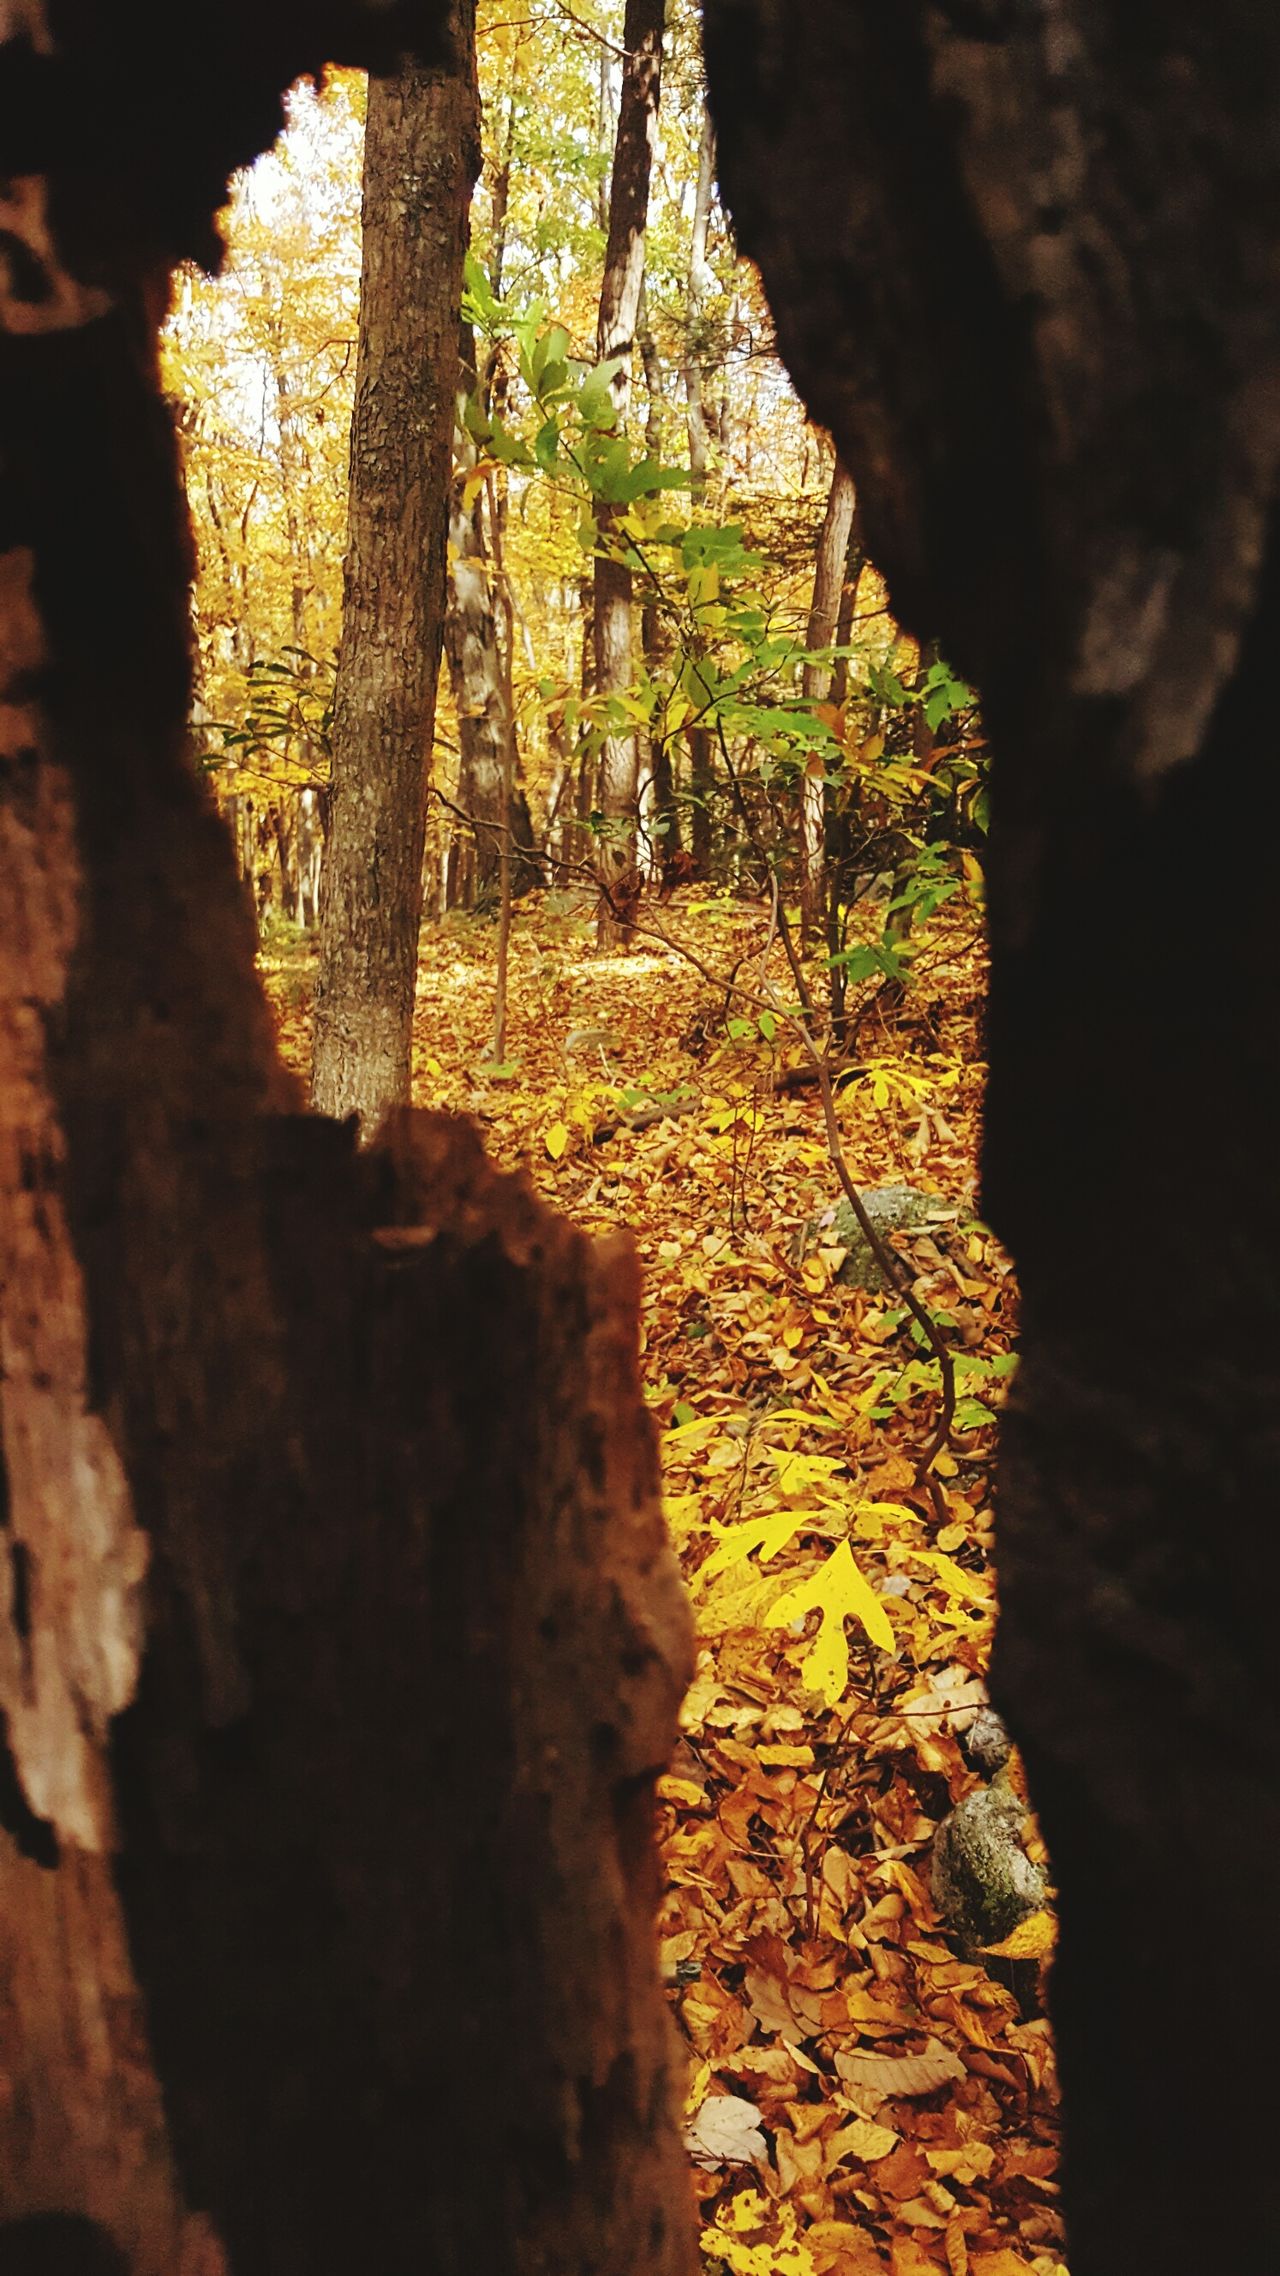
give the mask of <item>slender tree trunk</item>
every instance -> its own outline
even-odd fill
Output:
[[[642,871],[649,880],[674,876],[680,845],[680,828],[669,739],[646,728],[642,731],[638,809],[640,825],[639,854]],[[647,406],[645,444],[647,455],[656,464],[662,461],[663,374],[660,354],[648,315],[646,295],[642,292],[638,340],[645,377]],[[646,678],[655,686],[667,662],[670,645],[654,580],[646,576],[641,607],[641,652]]]
[[[704,317],[706,293],[712,280],[707,261],[708,235],[714,188],[715,150],[714,130],[709,113],[704,113],[691,238],[687,293],[687,350],[683,376],[693,505],[702,505],[707,495],[709,460],[709,424],[706,405]],[[713,737],[706,725],[695,721],[688,729],[691,804],[689,838],[695,874],[706,880],[712,867],[715,774]]]
[[[713,281],[706,256],[714,187],[715,149],[714,130],[709,113],[704,113],[692,229],[686,302],[687,316],[687,345],[683,376],[685,395],[692,498],[696,506],[706,498],[709,462],[709,435],[705,396],[705,362],[708,349],[704,334],[706,292]]]
[[[393,79],[370,81],[364,169],[364,247],[351,456],[350,519],[333,733],[332,816],[325,876],[315,1006],[312,1100],[324,1113],[357,1114],[368,1129],[389,1105],[407,1101],[422,890],[426,795],[443,624],[450,457],[454,427],[460,290],[471,185],[478,167],[473,0],[454,0],[455,59],[440,71],[406,63]]]
[[[600,363],[617,362],[612,389],[617,432],[625,432],[643,280],[650,183],[660,100],[665,0],[627,0],[623,40],[626,49],[610,193],[608,238],[598,320],[597,352]],[[637,865],[638,743],[634,729],[615,727],[605,734],[601,757],[602,832],[597,859],[601,890],[600,937],[603,945],[624,937],[639,889]],[[594,589],[595,682],[598,696],[625,697],[632,679],[632,577],[616,515],[606,507],[599,510]]]
[[[805,643],[811,652],[835,644],[857,501],[852,480],[837,459],[818,542],[812,599]],[[801,915],[804,940],[811,943],[822,932],[826,885],[826,839],[827,793],[825,771],[804,775],[801,786]],[[807,661],[802,668],[802,695],[813,707],[827,700],[833,675],[829,666]]]
[[[505,779],[511,731],[488,556],[483,537],[481,499],[466,503],[464,468],[455,481],[450,530],[449,601],[444,637],[458,722],[460,757],[458,804],[465,812],[470,840],[466,869],[471,886],[466,905],[492,894],[498,878],[503,842],[511,821],[506,809]]]
[[[139,2276],[477,2276],[692,2276],[690,2207],[674,2105],[677,2070],[653,1955],[652,1795],[688,1662],[688,1624],[660,1523],[655,1442],[638,1388],[636,1267],[623,1245],[594,1246],[488,1167],[466,1124],[409,1116],[364,1154],[347,1128],[309,1117],[278,1062],[229,839],[187,757],[189,540],[155,354],[168,262],[214,252],[213,205],[278,115],[276,88],[320,57],[264,4],[264,65],[244,24],[193,82],[185,53],[162,44],[141,80],[134,19],[70,12],[71,52],[4,55],[47,92],[61,174],[12,187],[0,275],[0,1737],[0,2268]],[[364,41],[408,37],[401,11],[325,10],[320,51],[359,61]],[[93,141],[63,131],[58,95],[94,85]],[[76,281],[49,219],[96,278]]]
[[[1280,2265],[1280,2214],[1268,2189],[1280,1959],[1256,1926],[1280,1912],[1280,1726],[1273,1622],[1280,1572],[1280,1200],[1274,1172],[1280,937],[1267,893],[1247,897],[1211,950],[1188,915],[1209,876],[1230,874],[1241,818],[1268,849],[1280,824],[1273,685],[1279,632],[1280,18],[1251,4],[1066,0],[1050,9],[902,0],[893,9],[707,0],[708,53],[724,181],[743,250],[761,264],[784,356],[856,479],[869,546],[902,618],[979,686],[994,756],[986,1212],[1016,1254],[1024,1301],[1024,1352],[1004,1432],[996,1533],[1001,1609],[993,1682],[1023,1744],[1060,1891],[1062,1938],[1051,1991],[1066,2103],[1065,2197],[1072,2276],[1182,2276]],[[1207,1858],[1213,1893],[1215,2075],[1231,2080],[1231,2124],[1204,2165],[1204,2047],[1186,2012],[1197,1880]]]

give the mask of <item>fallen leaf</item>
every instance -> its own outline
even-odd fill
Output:
[[[835,2067],[845,2085],[859,2095],[875,2097],[880,2102],[896,2097],[917,2098],[928,2096],[947,2084],[963,2080],[967,2072],[959,2057],[941,2042],[931,2039],[922,2053],[903,2057],[836,2053]]]
[[[1052,1955],[1057,1941],[1057,1923],[1053,1912],[1043,1909],[1023,1921],[999,1944],[982,1947],[984,1951],[995,1956],[1012,1959],[1045,1959]]]
[[[980,2178],[990,2176],[995,2160],[995,2151],[992,2145],[983,2143],[971,2143],[955,2149],[925,2150],[926,2159],[934,2173],[957,2181],[964,2185],[970,2185]]]
[[[815,1608],[822,1614],[819,1634],[801,1664],[802,1679],[830,1705],[837,1705],[848,1689],[849,1653],[844,1623],[847,1616],[858,1619],[872,1642],[891,1653],[896,1647],[893,1631],[881,1602],[857,1568],[848,1543],[843,1541],[813,1578],[788,1591],[771,1607],[766,1620],[770,1627],[790,1625]]]
[[[860,2162],[868,2163],[887,2157],[898,2144],[899,2136],[891,2129],[869,2120],[859,2119],[841,2128],[831,2137],[828,2147],[831,2163],[836,2163],[847,2156],[856,2157]]]
[[[685,2132],[685,2144],[694,2163],[709,2170],[732,2166],[758,2165],[767,2168],[769,2161],[768,2145],[761,2130],[761,2114],[754,2104],[734,2095],[711,2095],[707,2099]]]
[[[891,2276],[939,2276],[940,2262],[913,2236],[903,2236],[894,2239],[891,2250]]]

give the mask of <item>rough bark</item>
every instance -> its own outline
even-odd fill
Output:
[[[666,0],[627,0],[623,36],[625,54],[609,200],[609,226],[598,320],[598,361],[616,363],[612,391],[617,431],[625,431],[631,392],[632,366],[642,294],[651,173],[657,136]],[[639,752],[635,729],[615,727],[603,737],[600,766],[602,833],[596,854],[602,892],[600,937],[603,944],[624,937],[639,890],[637,851]],[[614,513],[606,506],[599,509],[593,616],[595,689],[602,698],[625,696],[632,682],[632,575]]]
[[[325,1114],[357,1114],[368,1128],[388,1106],[408,1102],[425,831],[425,806],[444,618],[450,473],[456,402],[459,306],[471,187],[479,165],[473,0],[453,0],[454,57],[439,71],[407,61],[393,78],[370,80],[363,186],[363,258],[350,467],[349,529],[332,741],[331,823],[325,871],[315,1003],[312,1103]]]
[[[119,152],[52,134],[53,194],[32,174],[6,197],[0,268],[0,1624],[0,2266],[168,2276],[349,2276],[352,2270],[689,2276],[688,2195],[671,2104],[671,2054],[651,1946],[650,1796],[687,1660],[687,1621],[659,1519],[654,1441],[637,1386],[635,1265],[548,1215],[519,1181],[494,1175],[466,1125],[407,1117],[362,1155],[349,1128],[306,1117],[276,1058],[230,843],[186,754],[189,547],[168,420],[156,390],[154,320],[166,294],[151,258],[199,247],[232,166],[273,128],[277,90],[310,55],[263,7],[229,29],[262,72],[229,115],[220,145],[179,43],[156,122],[185,128],[158,170],[137,107],[112,112]],[[97,27],[40,59],[49,128],[97,58]],[[48,215],[102,259],[88,284],[53,250]]]
[[[831,647],[836,640],[845,583],[845,571],[856,511],[856,495],[851,478],[838,459],[833,474],[816,554],[812,599],[805,643],[811,652]],[[823,774],[804,776],[801,787],[801,925],[806,939],[813,940],[821,929],[825,896],[826,784]],[[806,702],[815,706],[827,701],[832,675],[830,666],[808,661],[802,668],[802,692]]]
[[[1073,2276],[1182,2276],[1276,2262],[1280,2223],[1257,2179],[1270,2157],[1268,2054],[1280,2023],[1280,1966],[1253,1931],[1280,1900],[1279,1717],[1273,1673],[1280,1451],[1280,1212],[1273,1175],[1280,942],[1265,894],[1248,898],[1212,945],[1191,916],[1211,876],[1229,873],[1241,817],[1270,846],[1280,794],[1271,748],[1280,555],[1273,505],[1280,452],[1280,22],[1246,1],[1065,0],[1036,10],[997,0],[784,10],[764,0],[709,0],[708,51],[723,177],[744,250],[760,261],[787,361],[855,476],[870,548],[901,616],[980,685],[995,756],[986,1210],[1017,1256],[1025,1305],[1024,1356],[1004,1436],[997,1536],[1002,1616],[993,1679],[1026,1752],[1061,1891],[1062,1941],[1053,1994],[1066,2098],[1065,2192]],[[1205,2046],[1185,2007],[1206,1858],[1214,1892],[1213,2067],[1232,2082],[1232,2125],[1210,2172],[1198,2146]]]

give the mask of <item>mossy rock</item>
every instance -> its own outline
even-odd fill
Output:
[[[805,1226],[800,1246],[800,1259],[816,1244],[843,1248],[848,1252],[837,1276],[840,1284],[874,1293],[884,1292],[886,1279],[846,1197],[840,1199],[834,1207]],[[865,1190],[860,1197],[870,1221],[881,1238],[950,1223],[956,1216],[954,1207],[941,1198],[904,1185]]]
[[[1022,1923],[1044,1907],[1048,1893],[1045,1878],[1021,1844],[1027,1811],[1003,1769],[990,1784],[971,1793],[939,1826],[933,1847],[932,1892],[938,1910],[964,1949],[972,1954],[1005,1941]]]

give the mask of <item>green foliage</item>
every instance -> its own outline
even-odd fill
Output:
[[[236,721],[209,723],[221,739],[221,750],[205,760],[215,772],[229,757],[243,770],[247,768],[278,781],[304,787],[318,787],[327,781],[332,737],[336,658],[318,659],[301,648],[289,646],[276,659],[254,661],[243,676],[243,710]]]

